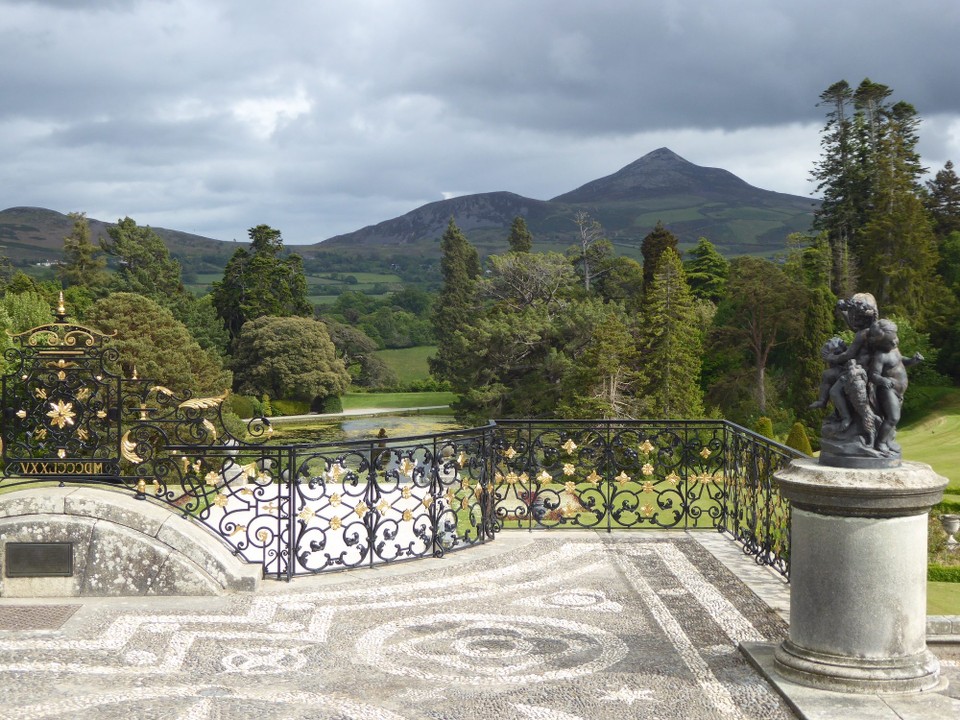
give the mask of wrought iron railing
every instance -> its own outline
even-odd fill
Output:
[[[513,421],[499,421],[492,462],[494,477],[494,507],[499,528],[599,528],[609,530],[631,528],[710,528],[730,534],[761,564],[769,565],[785,576],[789,571],[789,506],[772,485],[773,472],[803,454],[727,421]]]
[[[541,421],[503,420],[480,428],[404,438],[307,445],[165,443],[121,478],[86,477],[78,473],[48,478],[67,483],[105,483],[130,489],[171,506],[209,528],[247,562],[262,564],[266,575],[282,578],[432,556],[491,541],[501,529],[713,529],[732,535],[757,562],[789,574],[789,507],[771,483],[773,472],[799,453],[725,421]],[[9,476],[0,481],[0,488],[24,484],[45,478]]]
[[[247,560],[263,562],[265,573],[280,578],[430,556],[437,557],[454,550],[492,540],[495,532],[489,483],[488,461],[492,431],[488,427],[392,440],[367,440],[328,445],[242,446],[216,456],[209,453],[190,462],[191,476],[204,479],[205,486],[193,482],[185,508],[228,542]]]
[[[31,483],[106,484],[163,502],[210,528],[247,562],[262,564],[265,573],[280,578],[443,554],[491,540],[503,528],[687,528],[709,528],[732,534],[757,561],[789,574],[789,508],[770,481],[774,471],[799,453],[724,421],[552,421],[506,420],[473,429],[420,436],[329,444],[276,445],[269,442],[271,427],[265,417],[250,420],[240,442],[230,432],[222,408],[228,393],[197,398],[120,371],[121,362],[107,335],[67,321],[62,295],[52,322],[16,335],[2,357],[7,370],[0,381],[0,490]]]

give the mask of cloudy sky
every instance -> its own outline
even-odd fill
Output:
[[[109,221],[128,215],[138,222],[230,240],[246,238],[246,228],[264,222],[282,230],[287,245],[311,243],[403,214],[425,203],[459,194],[503,190],[545,200],[612,172],[663,145],[696,164],[726,168],[756,186],[805,196],[814,191],[808,175],[818,155],[824,109],[815,107],[820,93],[834,81],[871,79],[894,88],[894,98],[912,102],[922,117],[920,152],[933,172],[951,158],[960,166],[960,3],[955,0],[802,0],[282,0],[0,0],[0,207],[39,206]]]

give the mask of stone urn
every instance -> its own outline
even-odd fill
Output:
[[[949,549],[956,549],[960,544],[954,537],[960,530],[960,515],[954,514],[945,514],[940,517],[940,522],[942,527],[947,534],[947,540],[946,544]]]

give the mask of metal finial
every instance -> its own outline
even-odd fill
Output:
[[[66,317],[66,311],[64,299],[63,291],[60,291],[59,294],[58,304],[57,305],[55,314],[58,322],[64,322]]]

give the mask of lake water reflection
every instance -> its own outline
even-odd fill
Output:
[[[275,432],[273,442],[278,444],[299,443],[323,443],[369,439],[376,438],[380,428],[385,430],[388,438],[394,438],[437,433],[461,429],[465,427],[452,416],[406,415],[388,415],[384,416],[356,417],[336,422],[319,422],[308,427],[296,426],[286,426],[282,423],[274,424]]]

